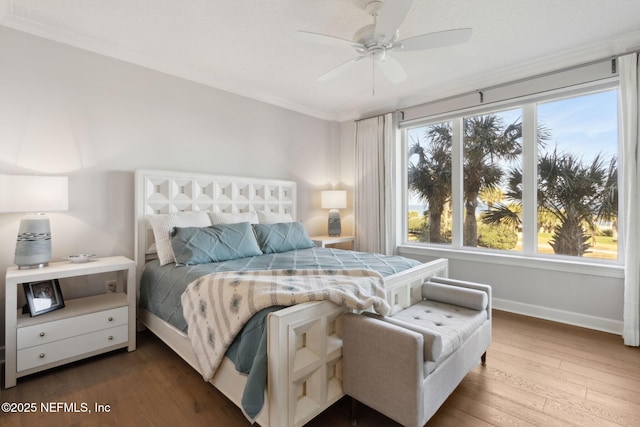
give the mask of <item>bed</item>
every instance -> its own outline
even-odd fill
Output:
[[[266,317],[268,379],[264,394],[264,407],[255,421],[262,426],[298,426],[306,423],[342,397],[341,328],[341,317],[349,308],[326,301],[313,301],[291,306],[270,312]],[[135,216],[137,279],[138,286],[144,270],[158,262],[158,246],[163,242],[156,242],[149,221],[151,217],[172,214],[199,212],[238,214],[260,212],[275,219],[286,217],[296,220],[296,183],[292,181],[225,176],[156,170],[137,170],[135,174]],[[413,266],[407,265],[384,273],[384,292],[392,313],[409,305],[419,297],[421,283],[433,276],[448,277],[447,260],[437,260],[432,262]],[[200,368],[184,328],[164,319],[145,307],[138,307],[138,320],[200,373]],[[247,376],[237,372],[233,363],[225,357],[210,382],[235,404],[240,407]],[[318,254],[333,254],[341,251],[309,248],[304,256],[318,258]]]

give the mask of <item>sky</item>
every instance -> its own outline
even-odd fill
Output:
[[[539,104],[538,113],[538,120],[551,130],[552,137],[547,143],[547,150],[551,152],[556,144],[560,150],[581,154],[584,161],[591,161],[600,151],[607,160],[617,153],[618,135],[618,123],[617,90],[608,90],[578,97]]]

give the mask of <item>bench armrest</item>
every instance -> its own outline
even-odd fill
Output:
[[[490,285],[483,284],[453,279],[440,277],[434,277],[429,280],[434,283],[441,284],[454,287],[458,289],[468,289],[485,292],[487,296],[487,305],[486,309],[488,318],[491,318],[492,308],[492,290]]]
[[[402,396],[421,396],[422,382],[424,377],[423,336],[411,330],[367,316],[348,313],[343,316],[342,326],[343,344],[343,385],[345,393],[384,414],[386,408],[393,409],[392,413],[398,413],[398,407],[402,406],[401,410],[412,414],[421,413],[422,409],[417,407],[420,403]]]

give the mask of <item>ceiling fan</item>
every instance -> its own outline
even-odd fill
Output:
[[[350,69],[364,58],[371,58],[373,70],[377,67],[387,79],[393,83],[399,83],[407,78],[407,74],[404,68],[389,52],[406,52],[450,46],[468,41],[472,33],[471,28],[461,28],[429,33],[398,40],[398,29],[409,12],[414,0],[387,0],[383,1],[372,1],[366,5],[367,12],[373,16],[374,23],[363,27],[356,32],[353,41],[322,34],[304,31],[297,32],[300,37],[316,43],[333,46],[353,49],[357,55],[348,61],[339,65],[320,76],[318,81],[324,81],[334,78]]]

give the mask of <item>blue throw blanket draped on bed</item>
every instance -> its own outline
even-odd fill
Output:
[[[264,389],[267,382],[267,317],[269,313],[278,310],[286,306],[273,306],[264,309],[254,315],[241,331],[228,349],[226,355],[234,364],[237,371],[247,375],[247,379],[241,402],[242,410],[248,418],[253,419],[260,413],[264,403]]]

